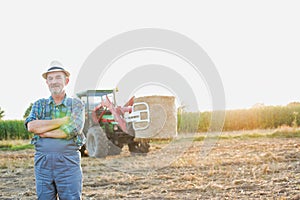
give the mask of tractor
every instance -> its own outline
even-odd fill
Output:
[[[131,154],[139,154],[144,155],[149,152],[150,145],[149,144],[149,140],[136,140],[135,135],[135,130],[140,129],[146,129],[150,119],[149,107],[147,103],[142,102],[134,103],[134,96],[123,106],[118,106],[116,103],[116,96],[117,89],[110,90],[88,90],[77,93],[77,95],[85,104],[85,122],[83,130],[86,137],[86,144],[81,149],[82,155],[99,158],[104,158],[110,155],[116,155],[120,154],[124,145],[128,145],[128,149]]]

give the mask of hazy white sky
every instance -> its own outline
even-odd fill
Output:
[[[0,90],[0,108],[5,111],[5,119],[21,119],[28,105],[39,98],[49,96],[48,88],[40,75],[46,70],[49,63],[55,59],[59,60],[71,71],[71,80],[68,90],[71,94],[76,77],[82,65],[91,52],[102,43],[114,36],[130,30],[142,28],[158,28],[172,30],[182,34],[197,42],[206,52],[213,61],[221,77],[225,91],[227,109],[248,108],[257,103],[263,103],[267,105],[285,105],[293,101],[300,101],[299,83],[300,49],[300,11],[299,1],[263,1],[259,0],[245,1],[238,0],[218,1],[180,1],[168,0],[160,1],[156,0],[146,1],[135,0],[127,1],[43,1],[18,1],[12,0],[0,3],[0,51],[1,55],[0,64],[1,69]],[[116,81],[117,77],[109,74],[105,77]],[[205,109],[210,104],[206,101],[201,109]]]

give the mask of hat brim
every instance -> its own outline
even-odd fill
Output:
[[[42,76],[44,79],[47,79],[47,75],[48,73],[57,72],[64,72],[68,78],[70,75],[70,73],[68,71],[59,69],[55,69],[55,70],[48,71],[43,73]]]

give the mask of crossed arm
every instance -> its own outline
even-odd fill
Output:
[[[64,131],[60,129],[61,126],[68,123],[69,121],[69,117],[62,117],[64,118],[60,118],[49,120],[38,120],[30,121],[27,125],[28,131],[40,136],[40,137],[57,138],[65,138],[68,136]]]

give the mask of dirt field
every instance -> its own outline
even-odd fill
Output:
[[[81,161],[84,175],[83,194],[83,199],[300,199],[300,138],[253,138],[251,139],[227,139],[219,140],[207,156],[201,154],[203,142],[193,142],[186,145],[182,142],[172,145],[160,143],[151,144],[151,153],[147,156],[131,156],[126,149],[118,156],[99,159],[84,157]],[[1,151],[0,160],[0,171],[1,175],[0,188],[0,199],[35,199],[35,185],[33,171],[33,159],[34,149],[13,152]],[[185,147],[187,151],[183,154],[177,153],[184,150],[178,147]],[[177,155],[172,157],[170,153],[174,151]]]

